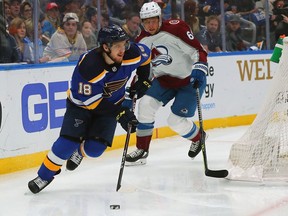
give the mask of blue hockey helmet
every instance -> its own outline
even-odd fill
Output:
[[[115,42],[124,41],[130,40],[129,39],[129,38],[125,31],[119,26],[115,24],[107,26],[101,28],[98,34],[98,38],[97,40],[100,45],[103,44],[111,44]]]

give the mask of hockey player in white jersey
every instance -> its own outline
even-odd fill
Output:
[[[189,157],[193,158],[197,156],[201,149],[199,128],[189,118],[194,116],[196,109],[196,88],[199,88],[202,97],[206,83],[206,75],[208,70],[207,57],[207,53],[199,42],[194,36],[188,25],[183,20],[168,20],[162,22],[161,15],[161,9],[157,3],[153,2],[148,2],[143,5],[140,11],[140,17],[142,21],[142,25],[144,29],[136,40],[136,41],[147,45],[151,50],[152,77],[154,78],[151,86],[146,93],[140,100],[138,106],[138,124],[136,133],[137,137],[136,150],[128,154],[126,158],[126,166],[135,165],[146,164],[146,159],[148,156],[150,143],[154,126],[156,112],[161,106],[165,106],[168,102],[174,99],[167,121],[168,125],[176,132],[184,138],[191,140],[191,145],[188,153]],[[141,80],[135,83],[137,87],[141,84]],[[132,91],[134,86],[131,86]]]

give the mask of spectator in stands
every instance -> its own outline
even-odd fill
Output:
[[[126,4],[125,9],[123,15],[125,18],[128,14],[126,13],[133,12],[131,11],[138,13],[139,13],[139,12],[141,8],[144,3],[148,2],[148,0],[133,0],[135,1],[130,1],[129,4]]]
[[[34,53],[34,28],[33,21],[30,19],[28,19],[24,21],[26,26],[26,35],[27,37],[24,42],[23,60],[26,62],[30,63],[34,63],[35,62]],[[47,59],[43,57],[44,46],[48,43],[47,39],[43,38],[42,34],[41,25],[39,21],[38,26],[38,58],[40,63],[48,61],[47,60]]]
[[[194,0],[186,0],[184,3],[184,11],[185,15],[184,20],[190,27],[194,35],[195,35],[199,32],[201,28],[198,16],[198,10],[199,12],[198,3]]]
[[[265,36],[266,18],[266,14],[263,3],[261,1],[257,1],[255,4],[255,12],[251,13],[250,18],[251,21],[256,25],[256,29],[257,41],[259,41],[263,40]]]
[[[221,14],[220,1],[218,0],[217,1],[213,0],[198,0],[199,8],[199,12],[200,23],[201,25],[205,25],[206,16],[207,17],[211,15],[219,15]]]
[[[7,23],[8,23],[8,19],[11,15],[10,7],[10,3],[9,0],[4,0],[4,16]]]
[[[10,0],[10,16],[8,17],[8,21],[9,25],[10,23],[14,18],[19,17],[20,17],[20,10],[21,0]]]
[[[169,0],[152,0],[157,3],[161,9],[162,19],[162,20],[166,20],[171,19],[172,15],[172,13],[171,4]]]
[[[14,63],[19,61],[19,54],[17,49],[17,45],[15,40],[14,37],[7,32],[6,21],[6,20],[1,14],[0,16],[0,51],[1,49],[0,56],[0,63]]]
[[[60,28],[53,34],[50,41],[44,51],[44,55],[47,59],[47,61],[76,61],[79,59],[80,55],[87,51],[87,47],[84,39],[81,32],[78,31],[79,25],[79,20],[78,16],[74,13],[66,13],[63,19],[63,23],[62,23]]]
[[[171,0],[162,0],[164,3],[164,5],[162,9],[162,16],[163,20],[167,20],[172,18],[172,9]],[[177,16],[180,14],[176,13],[176,17]],[[175,18],[174,16],[173,18]]]
[[[288,8],[285,4],[285,1],[283,0],[277,0],[273,2],[273,14],[270,18],[271,23],[270,30],[275,33],[274,34],[275,38],[274,37],[275,44],[281,34],[282,35],[288,35]]]
[[[230,0],[230,5],[234,5],[237,6],[238,14],[239,15],[241,15],[241,17],[247,20],[251,21],[251,14],[257,12],[257,8],[255,6],[255,1],[253,0],[240,0],[242,1],[236,0]]]
[[[225,20],[227,21],[230,15],[237,15],[238,11],[238,9],[236,5],[229,5],[229,6],[225,12]]]
[[[81,8],[83,4],[83,1],[75,0],[62,0],[62,6],[60,11],[64,16],[67,13],[75,13],[78,17],[79,20],[81,20],[83,15],[82,12]]]
[[[102,12],[101,16],[102,16],[101,22],[101,26],[100,24],[101,28],[109,25],[110,23],[110,18],[108,14],[103,14]]]
[[[141,20],[139,14],[140,13],[132,12],[131,13],[127,13],[126,21],[125,24],[122,25],[122,27],[129,37],[130,41],[132,41],[134,42],[136,37],[140,34],[141,30],[140,26],[141,22]]]
[[[206,28],[203,28],[196,36],[196,37],[200,42],[208,53],[211,52],[218,52],[222,51],[221,47],[222,43],[220,31],[219,32],[220,26],[220,21],[217,15],[212,15],[208,17],[207,16],[206,24]]]
[[[50,2],[52,3],[48,3],[46,7],[46,14],[44,19],[42,22],[42,30],[43,34],[49,38],[52,36],[60,25],[60,16],[58,6],[55,2]]]
[[[237,15],[231,15],[229,18],[229,19],[226,26],[226,47],[227,51],[242,51],[247,50],[248,46],[249,48],[249,43],[243,40],[241,33],[241,28],[240,23],[241,21],[239,16]]]
[[[32,20],[32,6],[28,1],[24,1],[20,6],[20,12],[21,18],[23,18],[25,20],[30,20],[28,19]]]
[[[110,14],[111,16],[115,18],[124,19],[124,15],[123,13],[127,7],[127,5],[129,5],[129,3],[128,4],[123,0],[107,0],[108,10],[109,8]],[[127,1],[128,2],[130,2],[131,1]]]
[[[15,38],[19,55],[19,61],[22,62],[24,61],[24,52],[25,40],[27,40],[26,31],[26,26],[24,20],[19,17],[15,17],[10,23],[9,28],[9,33]]]
[[[89,22],[90,22],[92,26],[92,30],[96,37],[97,37],[98,33],[98,18],[97,9],[93,7],[90,7],[90,6],[86,8],[85,16]],[[103,18],[101,14],[100,27],[102,26],[102,22]]]
[[[93,32],[92,26],[90,22],[91,21],[85,20],[81,23],[81,31],[84,39],[86,43],[87,49],[88,50],[95,48],[97,45],[97,40],[96,36]]]
[[[54,0],[41,0],[37,1],[39,2],[40,11],[40,15],[41,15],[45,14],[46,8],[49,3],[54,2]]]
[[[100,0],[101,15],[102,14],[109,14],[109,8],[108,10],[107,0]],[[88,0],[86,3],[86,5],[92,7],[97,8],[98,6],[98,0]]]

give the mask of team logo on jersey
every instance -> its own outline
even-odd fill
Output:
[[[127,76],[126,78],[125,78],[121,80],[112,81],[107,83],[105,83],[103,95],[103,97],[107,98],[112,96],[112,93],[117,91],[126,85],[128,78]]]
[[[168,49],[164,46],[162,45],[156,46],[152,44],[151,51],[152,57],[152,61],[151,59],[152,66],[156,67],[157,66],[161,64],[165,65],[169,65],[171,64],[173,59],[172,58],[168,53]]]
[[[178,20],[171,20],[170,19],[169,24],[173,24],[174,25],[180,23],[180,21]]]
[[[74,127],[80,127],[78,126],[84,122],[84,121],[80,119],[74,119],[75,121]]]

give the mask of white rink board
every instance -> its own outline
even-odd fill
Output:
[[[0,101],[2,105],[2,123],[0,131],[0,159],[48,150],[58,136],[65,109],[66,92],[69,86],[69,82],[75,64],[67,63],[54,63],[56,64],[32,65],[4,65],[0,66]],[[204,119],[227,118],[227,117],[248,115],[257,113],[268,89],[273,75],[277,68],[277,64],[269,62],[271,53],[265,53],[253,52],[249,55],[245,52],[247,54],[213,56],[208,58],[210,68],[210,72],[207,78],[208,80],[202,103]],[[171,109],[167,106],[157,113],[156,127],[160,127],[167,126],[166,119]],[[116,129],[116,135],[126,134],[120,126]]]

